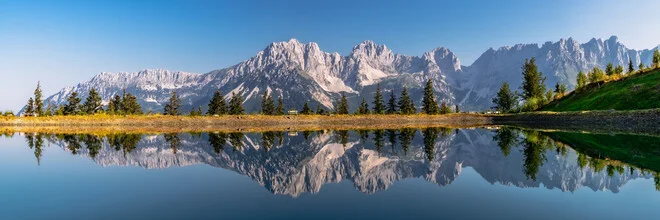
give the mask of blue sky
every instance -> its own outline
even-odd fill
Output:
[[[146,0],[136,1],[16,1],[0,0],[0,73],[4,76],[0,83],[0,110],[17,110],[31,94],[37,82],[41,81],[46,94],[51,94],[65,86],[75,85],[101,72],[132,72],[148,68],[161,68],[199,73],[203,73],[235,64],[252,56],[272,42],[295,38],[303,42],[318,42],[322,50],[346,55],[355,44],[368,39],[386,45],[395,52],[410,55],[419,55],[436,47],[444,46],[454,51],[465,65],[469,65],[485,50],[518,43],[540,43],[571,37],[583,43],[594,37],[605,38],[616,34],[625,45],[635,49],[648,49],[660,44],[660,30],[657,23],[660,19],[660,1],[654,0],[641,1],[593,0],[571,1],[566,0],[544,1],[389,1],[346,1],[342,0],[328,1],[150,1]]]

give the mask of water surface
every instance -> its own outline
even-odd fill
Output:
[[[238,133],[100,134],[50,134],[46,133],[10,134],[0,138],[0,219],[181,219],[353,219],[362,218],[408,219],[414,218],[507,219],[602,219],[655,218],[659,217],[660,187],[660,137],[629,134],[598,134],[570,132],[523,130],[504,127],[497,128],[456,129],[440,128],[381,130]]]

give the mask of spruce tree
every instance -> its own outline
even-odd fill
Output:
[[[447,114],[451,113],[451,109],[447,104],[446,102],[442,102],[440,107],[439,112],[441,114]]]
[[[523,81],[521,86],[523,91],[522,92],[522,96],[527,100],[531,100],[529,99],[536,98],[540,99],[543,97],[545,90],[545,82],[546,78],[542,76],[542,72],[539,72],[537,67],[535,63],[535,58],[532,58],[529,60],[526,59],[522,67]]]
[[[243,103],[243,99],[241,95],[240,94],[232,93],[232,97],[230,101],[229,109],[230,109],[229,113],[232,115],[240,115],[244,114],[244,109],[242,105]]]
[[[181,106],[181,101],[179,97],[177,95],[176,91],[173,91],[171,96],[167,104],[165,105],[164,110],[164,114],[166,115],[170,115],[175,116],[181,114],[179,113],[179,109]]]
[[[36,116],[40,116],[44,114],[44,109],[42,97],[42,91],[40,87],[40,83],[39,81],[36,90],[35,88],[34,95],[34,113]]]
[[[227,108],[227,106],[224,97],[219,90],[216,90],[213,96],[208,105],[209,108],[207,112],[207,115],[222,115],[226,114]]]
[[[624,73],[624,69],[623,66],[619,65],[618,64],[614,71],[614,75],[617,76],[619,76],[623,74]]]
[[[317,106],[315,114],[320,115],[321,115],[325,114],[325,110],[320,106],[322,105],[317,105]]]
[[[426,83],[424,90],[423,100],[422,101],[423,109],[424,113],[429,114],[437,114],[438,112],[438,105],[436,101],[434,96],[434,92],[432,82],[429,78]]]
[[[363,115],[370,114],[370,110],[369,109],[368,104],[365,98],[363,98],[361,103],[359,107],[356,112],[357,115]]]
[[[24,111],[24,115],[27,116],[33,116],[35,115],[34,104],[34,99],[31,97],[30,97]]]
[[[81,98],[78,97],[78,93],[74,90],[69,96],[67,99],[67,103],[64,107],[63,110],[63,114],[66,115],[78,115],[80,112],[80,106]]]
[[[309,108],[308,104],[306,101],[302,109],[301,114],[305,115],[309,115],[313,114],[313,112],[311,108]]]
[[[113,99],[110,102],[113,104],[111,105],[109,103],[108,110],[108,111],[114,114],[121,114],[122,112],[122,100],[121,96],[117,95],[115,95]],[[110,106],[111,107],[113,108],[111,110]]]
[[[460,113],[459,105],[455,105],[455,113]]]
[[[601,81],[605,79],[605,74],[600,68],[596,67],[595,67],[589,72],[588,77],[588,79],[589,83],[593,83]]]
[[[386,110],[385,107],[381,90],[380,84],[378,84],[376,90],[376,92],[373,103],[374,104],[373,113],[376,114],[384,114]]]
[[[341,96],[339,104],[337,108],[337,114],[349,114],[349,108],[347,99],[344,93],[342,93]]]
[[[653,67],[655,68],[659,68],[660,66],[660,52],[657,50],[655,50],[653,54]]]
[[[576,84],[577,89],[578,89],[582,88],[587,85],[588,80],[586,74],[585,76],[584,72],[580,71],[577,76],[577,86]]]
[[[266,91],[263,96],[261,104],[262,114],[267,115],[274,115],[275,113],[275,105],[271,95],[269,95],[268,91]]]
[[[284,109],[283,102],[283,98],[280,96],[278,99],[278,103],[276,108],[275,111],[276,115],[284,115]]]
[[[44,116],[53,116],[55,112],[55,108],[54,106],[50,101],[47,106],[45,111],[44,112]]]
[[[605,72],[607,76],[611,76],[615,74],[615,72],[614,67],[612,63],[608,63],[606,67]]]
[[[397,112],[397,103],[396,98],[394,93],[394,89],[393,91],[392,89],[390,98],[388,102],[387,114],[396,114]]]
[[[84,112],[89,115],[95,114],[102,106],[102,99],[100,95],[98,93],[95,88],[92,88],[88,93],[88,95],[82,107]]]
[[[417,111],[414,100],[412,99],[408,99],[410,100],[409,103],[408,110],[409,108],[409,114],[416,114],[417,112]]]
[[[645,67],[643,63],[644,62],[640,62],[639,67],[639,71],[642,72]]]
[[[398,105],[400,110],[400,113],[403,114],[412,114],[412,111],[414,111],[414,109],[411,109],[411,104],[410,104],[412,100],[410,98],[406,87],[403,87],[403,89],[400,96]]]
[[[509,85],[507,82],[503,82],[501,87],[495,98],[492,100],[495,105],[495,107],[494,108],[502,112],[507,112],[513,109],[514,106],[516,101],[515,96],[511,90],[510,91]]]
[[[123,114],[135,115],[139,115],[143,114],[142,108],[140,104],[137,102],[137,98],[133,95],[124,91],[124,94],[121,101],[121,105],[123,109]]]
[[[635,68],[634,70],[634,66],[633,63],[631,59],[629,59],[628,69],[628,73],[630,74],[634,72]]]

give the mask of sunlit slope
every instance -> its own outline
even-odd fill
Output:
[[[618,110],[630,110],[660,108],[660,70],[656,70],[650,72],[633,75],[620,80],[606,83],[600,86],[594,85],[590,85],[583,90],[576,92],[570,94],[545,106],[540,110],[547,111],[569,111],[592,110],[607,110],[611,109]]]

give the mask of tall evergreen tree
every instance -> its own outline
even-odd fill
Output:
[[[30,97],[24,111],[24,115],[27,116],[34,116],[35,114],[34,103],[34,99],[31,97]]]
[[[164,114],[167,115],[171,115],[175,116],[180,114],[179,109],[181,106],[181,101],[179,97],[177,95],[176,91],[173,91],[171,96],[167,104],[165,105],[164,110]]]
[[[373,103],[374,104],[373,113],[376,114],[384,114],[386,110],[385,107],[381,90],[380,84],[378,84],[376,90],[376,92]]]
[[[36,90],[35,88],[34,95],[34,113],[36,116],[40,116],[44,114],[44,108],[43,104],[42,91],[40,87],[40,83],[39,81]]]
[[[229,109],[230,109],[229,113],[232,115],[240,115],[244,114],[244,109],[242,103],[243,105],[243,99],[241,95],[240,94],[232,93],[232,97],[230,101]]]
[[[365,98],[363,98],[361,103],[358,109],[357,108],[356,114],[361,115],[370,114],[370,110],[369,109],[368,104]]]
[[[659,68],[660,66],[660,52],[657,50],[655,50],[653,54],[653,67],[655,68]]]
[[[438,104],[434,96],[434,92],[432,82],[429,78],[426,83],[424,90],[423,100],[422,101],[423,109],[424,113],[429,114],[437,114],[439,109],[438,108]]]
[[[95,114],[97,111],[101,109],[102,105],[102,99],[100,95],[98,93],[95,88],[92,88],[88,93],[88,95],[82,107],[84,112],[89,115]]]
[[[347,99],[344,93],[342,93],[341,96],[339,104],[337,108],[337,114],[349,114],[349,108]]]
[[[67,99],[67,103],[64,107],[63,112],[64,115],[78,115],[80,112],[80,106],[81,98],[78,97],[78,93],[74,90],[69,96]]]
[[[546,78],[542,76],[542,72],[539,72],[537,67],[535,63],[535,58],[532,58],[529,60],[526,59],[524,63],[522,68],[523,72],[522,71],[523,77],[522,88],[523,92],[522,94],[525,99],[528,100],[532,98],[542,98],[545,91],[545,82]]]
[[[129,93],[124,90],[124,93],[121,102],[122,110],[123,114],[138,115],[144,114],[143,113],[142,108],[140,104],[137,102],[137,98],[133,95]]]
[[[446,102],[442,102],[440,107],[438,111],[439,111],[440,114],[447,114],[451,113],[451,109],[447,104]]]
[[[624,73],[624,69],[623,66],[619,65],[618,64],[614,71],[614,75],[619,76],[623,74]]]
[[[516,101],[515,94],[510,90],[509,85],[507,82],[503,82],[503,83],[500,89],[495,98],[493,98],[493,102],[496,106],[494,108],[502,112],[507,112],[513,109],[514,106]]]
[[[408,115],[409,114],[416,114],[417,112],[417,111],[414,100],[412,99],[410,99],[408,107],[409,111]]]
[[[220,90],[216,90],[213,96],[208,105],[209,108],[207,112],[208,115],[222,115],[226,114],[227,110],[227,105],[223,95],[221,94]]]
[[[605,74],[600,68],[596,67],[595,67],[589,72],[588,77],[589,83],[593,83],[604,80],[605,78]]]
[[[324,107],[323,109],[321,106],[322,105],[317,105],[316,111],[315,114],[320,115],[326,114],[325,113]]]
[[[55,113],[55,107],[50,101],[47,106],[45,111],[44,112],[44,116],[53,116]]]
[[[460,113],[459,105],[455,105],[455,113]]]
[[[629,59],[628,70],[628,72],[629,74],[634,72],[635,68],[634,70],[634,66],[633,63],[631,59]]]
[[[307,102],[306,101],[302,109],[301,114],[305,115],[309,115],[313,114],[313,112],[311,108],[309,108],[309,106]]]
[[[393,91],[392,89],[391,94],[389,101],[388,100],[387,114],[396,114],[397,112],[397,103],[396,98],[394,93],[394,89]]]
[[[640,72],[643,71],[643,70],[645,67],[643,63],[644,62],[640,62],[639,66],[639,70]]]
[[[266,91],[263,96],[262,99],[261,106],[262,110],[262,114],[267,115],[275,115],[275,105],[271,95],[269,95],[268,91]]]
[[[284,108],[283,99],[281,95],[278,99],[278,103],[276,108],[275,111],[276,115],[284,115]]]
[[[583,88],[587,84],[588,80],[586,74],[585,76],[584,72],[580,71],[577,76],[577,86],[576,84],[577,89]]]
[[[400,111],[401,114],[413,114],[414,108],[411,104],[411,100],[412,101],[408,93],[408,91],[406,87],[403,87],[403,89],[399,98],[399,102],[398,104]]]
[[[112,114],[121,114],[122,106],[122,100],[121,96],[117,95],[115,95],[109,102],[107,111]]]
[[[615,72],[614,67],[612,63],[608,63],[606,67],[605,72],[607,76],[611,76],[614,75]]]

